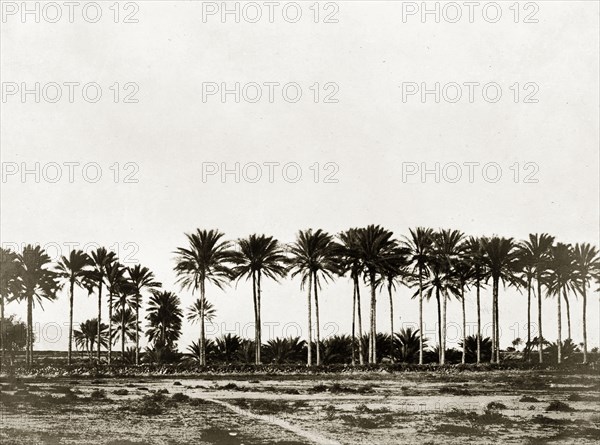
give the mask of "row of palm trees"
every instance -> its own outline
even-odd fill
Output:
[[[261,301],[263,280],[280,280],[289,274],[291,278],[299,278],[301,288],[307,292],[307,365],[321,365],[319,305],[319,295],[324,285],[338,277],[348,276],[353,283],[352,318],[352,347],[352,363],[377,363],[376,303],[378,290],[387,290],[390,307],[390,332],[394,332],[393,297],[400,284],[411,289],[419,304],[419,332],[423,332],[423,316],[424,302],[435,298],[438,318],[438,362],[445,364],[447,304],[454,298],[462,304],[463,346],[466,340],[465,300],[469,291],[474,290],[477,309],[477,363],[481,363],[481,307],[482,289],[491,284],[492,310],[491,362],[500,362],[499,331],[500,285],[514,287],[527,293],[528,345],[532,342],[530,329],[532,300],[537,298],[539,362],[543,362],[542,301],[544,296],[556,297],[558,324],[558,362],[561,363],[562,327],[562,300],[567,312],[567,338],[571,339],[571,320],[569,295],[581,295],[583,300],[583,361],[587,363],[587,291],[593,280],[600,281],[600,261],[597,248],[587,243],[569,245],[558,243],[549,234],[532,234],[525,242],[503,237],[469,237],[457,230],[420,228],[410,229],[407,236],[396,239],[391,231],[375,224],[361,228],[352,228],[334,236],[322,230],[301,230],[292,244],[284,244],[270,236],[254,234],[235,242],[224,240],[224,234],[217,230],[198,230],[186,235],[186,245],[175,250],[175,271],[180,288],[199,294],[193,305],[192,316],[200,325],[198,349],[200,366],[206,364],[205,324],[210,303],[206,299],[207,286],[223,288],[230,282],[244,279],[251,282],[255,322],[254,363],[261,363]],[[4,320],[4,301],[20,300],[27,305],[27,330],[26,363],[31,366],[33,359],[32,313],[34,304],[41,304],[43,300],[54,300],[61,289],[69,287],[69,338],[68,361],[72,360],[74,292],[79,287],[98,298],[96,357],[100,361],[102,345],[106,343],[108,364],[112,356],[112,341],[102,341],[103,289],[108,299],[108,339],[114,339],[113,329],[120,333],[123,355],[127,323],[134,325],[135,363],[139,364],[140,308],[147,293],[155,306],[178,298],[173,292],[159,291],[162,286],[148,268],[140,265],[125,267],[113,253],[102,247],[88,254],[76,249],[53,265],[48,255],[38,246],[27,245],[20,254],[6,249],[1,250],[0,319]],[[366,345],[355,339],[363,336],[361,305],[362,285],[368,286],[370,306]],[[170,337],[164,325],[151,335],[164,346],[173,347],[177,338]],[[159,318],[169,319],[173,305],[164,304]],[[420,335],[419,364],[423,363],[423,340]],[[390,347],[392,360],[394,344],[391,334]],[[466,350],[464,346],[461,359],[465,362]],[[313,315],[316,329],[313,341]]]

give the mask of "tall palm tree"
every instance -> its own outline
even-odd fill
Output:
[[[200,291],[199,301],[201,305],[199,349],[200,355],[199,359],[201,367],[206,364],[205,314],[206,288],[207,282],[215,285],[220,289],[232,279],[231,265],[233,258],[232,244],[228,241],[223,241],[224,234],[216,230],[203,230],[197,229],[195,233],[187,234],[188,247],[180,247],[176,249],[176,264],[174,269],[178,277],[178,281],[183,289],[191,289],[192,294],[196,291]]]
[[[531,359],[530,355],[531,343],[531,300],[532,290],[535,298],[535,289],[533,289],[532,283],[535,277],[535,261],[531,251],[524,243],[520,243],[518,250],[518,256],[521,264],[520,266],[522,270],[521,279],[524,282],[527,289],[527,340],[525,353],[529,362]]]
[[[102,290],[107,267],[116,260],[116,254],[103,247],[99,247],[90,254],[92,270],[89,275],[91,280],[95,281],[95,285],[98,289],[98,314],[96,326],[98,330],[96,342],[97,346],[97,360],[100,361],[101,355],[101,347],[103,344],[100,340],[102,321],[101,315],[102,313]]]
[[[72,363],[73,320],[74,290],[75,286],[88,290],[88,295],[92,293],[93,288],[93,284],[89,278],[91,264],[91,260],[87,253],[81,250],[72,250],[68,258],[63,255],[58,263],[56,270],[59,278],[63,279],[69,286],[69,333],[68,356],[68,365]]]
[[[423,332],[423,279],[427,272],[428,263],[430,259],[433,240],[433,229],[420,227],[414,229],[409,229],[410,233],[410,237],[404,237],[402,245],[408,249],[408,258],[413,270],[413,275],[416,275],[419,286],[419,332]],[[423,364],[423,338],[419,335],[419,364]]]
[[[349,272],[353,285],[352,335],[352,365],[355,365],[355,358],[356,346],[358,343],[359,363],[362,366],[364,362],[364,356],[362,348],[362,341],[357,341],[356,328],[356,321],[358,324],[358,339],[363,337],[362,322],[359,279],[364,272],[364,265],[360,257],[358,247],[358,229],[353,228],[339,234],[338,257],[340,267],[338,273],[342,276]]]
[[[394,249],[397,245],[396,241],[392,239],[393,233],[380,226],[370,225],[365,228],[359,229],[357,233],[357,244],[359,256],[365,269],[365,277],[369,281],[371,293],[370,323],[369,346],[369,364],[377,364],[376,343],[376,287],[378,275],[384,274],[387,266],[387,262],[394,253]]]
[[[108,336],[111,340],[113,337],[113,297],[118,296],[120,292],[126,288],[128,284],[125,275],[126,271],[126,267],[117,261],[114,261],[107,265],[105,269],[106,273],[105,277],[108,294],[109,321],[108,324]],[[112,353],[112,341],[108,341],[108,364],[111,365]]]
[[[583,325],[583,363],[587,363],[587,295],[586,291],[588,286],[590,286],[592,279],[600,274],[600,256],[597,248],[587,243],[575,244],[574,253],[575,267],[577,268],[579,280],[576,285],[577,291],[582,295],[583,301],[583,311],[582,315]]]
[[[18,279],[18,255],[9,249],[0,248],[0,348],[1,352],[0,361],[0,370],[4,361],[6,348],[4,336],[6,327],[5,312],[5,301],[9,301],[16,296],[14,294]]]
[[[447,323],[446,324],[447,312],[447,304],[450,294],[449,290],[454,290],[453,294],[460,298],[460,293],[456,282],[452,272],[452,268],[454,264],[459,258],[463,249],[464,234],[460,230],[443,229],[434,233],[434,253],[440,263],[443,273],[441,277],[449,282],[444,288],[442,295],[443,300],[442,311],[442,326],[441,324],[442,337],[441,358],[440,363],[445,364],[446,339]]]
[[[55,300],[60,287],[57,274],[49,268],[51,261],[50,257],[46,253],[40,246],[26,245],[22,253],[17,255],[19,283],[18,286],[18,299],[26,301],[27,307],[27,343],[26,362],[29,367],[33,364],[33,307],[36,301],[40,306],[43,300]]]
[[[567,292],[569,288],[575,288],[574,271],[577,269],[572,247],[562,243],[558,243],[550,248],[550,258],[547,264],[547,277],[548,295],[552,295],[556,297],[557,301],[557,322],[558,326],[557,345],[557,363],[562,363],[562,330],[561,297],[567,299]]]
[[[234,258],[235,266],[233,269],[233,275],[239,280],[243,277],[252,280],[255,321],[255,363],[260,365],[261,361],[261,279],[263,275],[276,281],[286,275],[287,269],[286,264],[288,260],[284,254],[284,250],[277,240],[269,236],[252,234],[247,238],[238,240],[239,251],[236,252]]]
[[[316,366],[321,365],[320,348],[320,334],[318,292],[321,280],[327,282],[327,280],[333,279],[333,275],[340,270],[336,261],[338,249],[330,235],[320,229],[313,232],[311,228],[298,233],[296,241],[289,247],[291,276],[301,275],[301,290],[308,281],[308,334],[307,357],[307,365],[312,366],[312,332],[311,287],[314,286],[314,290],[316,325]]]
[[[129,281],[131,288],[131,293],[136,316],[135,358],[135,364],[139,366],[139,310],[142,299],[142,292],[146,290],[151,291],[161,287],[161,283],[155,280],[154,274],[146,267],[137,264],[133,267],[128,267],[127,270]]]
[[[155,347],[165,347],[171,350],[181,335],[183,314],[179,297],[172,292],[164,291],[153,291],[149,299],[146,318],[150,324],[146,334],[150,342],[154,343]]]
[[[492,361],[500,363],[499,331],[499,285],[501,281],[504,286],[509,285],[517,286],[520,282],[517,276],[519,269],[518,254],[517,245],[513,238],[507,238],[495,236],[491,238],[482,238],[483,262],[488,272],[488,277],[492,279],[492,289],[493,295],[492,302],[493,310]]]
[[[466,340],[467,336],[465,298],[465,288],[469,286],[474,277],[474,271],[472,265],[467,256],[454,262],[452,269],[452,273],[455,278],[459,293],[459,298],[461,302],[462,316],[462,354],[461,363],[466,364]]]
[[[476,289],[477,324],[476,347],[476,363],[480,365],[482,347],[481,343],[482,339],[481,334],[481,308],[480,293],[486,274],[486,272],[483,261],[483,252],[480,238],[470,237],[466,242],[464,255],[470,266],[472,275],[471,279]]]
[[[530,234],[529,239],[522,243],[522,247],[528,252],[531,261],[533,265],[537,287],[538,309],[538,345],[539,363],[543,363],[543,350],[544,346],[543,342],[542,321],[542,289],[543,279],[550,253],[550,249],[554,242],[554,237],[544,233],[540,234]]]

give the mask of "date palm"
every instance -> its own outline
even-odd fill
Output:
[[[524,282],[527,289],[527,344],[531,345],[531,300],[532,290],[535,298],[535,289],[532,289],[532,282],[535,277],[535,262],[532,254],[528,247],[521,243],[519,246],[518,257],[519,255],[520,266],[522,270],[521,275],[521,280]],[[529,353],[530,349],[525,350],[528,361],[532,360]]]
[[[358,339],[363,337],[362,322],[359,279],[364,272],[364,265],[359,255],[358,244],[358,229],[353,228],[339,234],[338,257],[340,267],[338,273],[342,276],[348,272],[353,283],[353,299],[352,322],[352,365],[355,365],[355,354],[356,346],[358,343],[359,364],[363,366],[364,362],[363,345],[361,341],[357,341],[356,328],[356,323],[358,323]]]
[[[17,254],[18,271],[19,281],[16,290],[18,300],[26,300],[27,308],[27,331],[26,362],[29,367],[33,364],[33,307],[36,302],[41,305],[43,300],[54,301],[57,297],[57,293],[60,288],[58,280],[58,275],[53,271],[49,269],[52,260],[40,246],[26,245],[21,254]]]
[[[287,270],[286,264],[288,260],[284,254],[284,250],[278,241],[272,237],[254,234],[244,239],[239,239],[237,243],[239,248],[234,257],[235,266],[233,269],[233,276],[239,280],[244,277],[252,280],[255,321],[255,364],[261,364],[261,281],[263,275],[268,278],[278,281],[279,278],[285,277]]]
[[[547,272],[546,276],[548,291],[548,295],[555,296],[557,300],[557,322],[558,326],[557,345],[557,361],[560,365],[562,361],[562,324],[561,297],[566,299],[568,289],[574,287],[574,271],[577,269],[572,247],[562,243],[558,243],[550,248],[550,258],[547,264]]]
[[[142,293],[145,291],[151,291],[161,287],[161,283],[155,280],[154,274],[146,267],[137,264],[133,267],[127,267],[128,280],[131,287],[131,295],[136,316],[135,349],[135,364],[139,366],[139,335],[140,331],[139,326],[139,310],[142,299]]]
[[[232,279],[231,265],[233,258],[232,244],[222,239],[224,234],[216,230],[203,230],[197,229],[194,233],[186,234],[188,246],[176,248],[176,264],[174,268],[182,289],[191,289],[192,294],[196,291],[200,292],[199,301],[201,305],[200,312],[199,365],[206,366],[205,312],[206,294],[206,283],[212,283],[220,289]]]
[[[471,283],[474,277],[474,271],[471,263],[466,255],[464,256],[466,257],[456,260],[452,268],[452,273],[456,281],[459,294],[459,298],[461,302],[462,316],[462,352],[461,363],[466,364],[466,336],[467,338],[465,299],[465,290]]]
[[[408,249],[408,259],[412,268],[412,272],[417,278],[419,286],[419,332],[423,332],[423,280],[427,273],[428,264],[431,257],[433,238],[433,230],[429,228],[418,227],[415,229],[409,229],[410,236],[403,239],[402,245]],[[419,335],[419,364],[423,364],[423,338]]]
[[[320,229],[313,232],[311,228],[298,233],[296,240],[289,248],[291,277],[300,276],[301,280],[301,290],[308,282],[308,332],[307,355],[307,365],[312,366],[312,322],[311,289],[314,285],[314,291],[316,326],[316,366],[321,365],[320,346],[320,331],[318,297],[318,292],[321,281],[328,282],[339,269],[336,259],[338,250],[331,236]]]
[[[476,289],[477,326],[476,345],[476,363],[480,365],[481,359],[482,344],[481,329],[481,303],[480,296],[481,288],[483,287],[486,274],[486,270],[483,261],[483,253],[481,239],[473,237],[470,237],[466,242],[464,255],[466,260],[470,265],[472,275],[471,279]]]
[[[93,281],[98,289],[98,321],[96,325],[98,330],[96,342],[97,348],[97,359],[100,363],[101,355],[101,346],[104,344],[100,340],[102,321],[102,293],[104,281],[106,274],[106,268],[116,260],[116,256],[114,252],[109,251],[103,247],[99,247],[90,254],[91,262],[91,270],[89,274],[90,279]]]
[[[205,322],[212,323],[216,315],[216,310],[213,305],[206,297],[204,302],[201,302],[200,299],[196,299],[192,305],[188,308],[188,312],[187,319],[192,322],[196,322],[200,321],[202,316],[202,312],[204,312],[204,318]]]
[[[534,272],[537,286],[538,312],[538,345],[539,363],[543,363],[543,349],[542,316],[542,290],[543,280],[550,254],[550,249],[554,242],[554,237],[544,233],[540,234],[530,234],[529,239],[522,243],[522,247],[528,254],[533,265]]]
[[[108,320],[109,318],[108,327],[108,336],[111,340],[113,337],[113,309],[114,305],[113,298],[119,294],[128,284],[125,276],[126,270],[125,266],[117,261],[114,261],[107,265],[105,269],[106,273],[105,278],[108,295],[108,307],[109,311]],[[112,353],[112,340],[108,344],[108,364],[111,365]]]
[[[18,280],[18,258],[16,253],[9,249],[0,248],[0,348],[1,352],[0,361],[0,370],[4,361],[6,348],[4,335],[7,327],[5,316],[5,302],[12,300],[15,296],[15,290]]]
[[[369,355],[368,359],[369,363],[374,364],[377,362],[376,343],[376,290],[377,276],[385,273],[387,262],[393,254],[393,250],[397,245],[396,241],[392,239],[393,233],[380,226],[370,225],[365,228],[359,229],[357,233],[357,245],[359,257],[365,269],[364,273],[370,285],[371,295],[370,320],[369,347]]]
[[[90,360],[92,359],[92,355],[94,348],[94,343],[98,341],[97,332],[101,331],[100,341],[105,348],[109,342],[107,331],[107,324],[102,324],[98,325],[97,319],[91,319],[80,324],[79,329],[74,330],[74,338],[76,346],[80,349],[86,349]]]
[[[511,285],[516,286],[520,283],[517,275],[519,271],[518,245],[513,238],[507,238],[495,236],[491,238],[482,238],[482,248],[483,254],[482,259],[487,271],[487,275],[492,281],[492,294],[493,318],[492,323],[493,327],[492,344],[492,362],[499,363],[500,359],[499,334],[499,285],[501,281],[505,287]]]
[[[128,307],[126,302],[124,307],[120,306],[120,298],[114,301],[114,309],[112,317],[112,324],[114,325],[114,329],[112,332],[111,342],[116,344],[117,340],[120,340],[121,346],[121,360],[125,362],[125,341],[135,342],[136,331],[139,330],[139,323],[136,330],[136,319],[134,311],[129,307]]]
[[[69,323],[68,364],[70,365],[72,361],[73,325],[73,316],[74,290],[75,286],[88,290],[88,295],[92,293],[93,288],[93,284],[89,278],[91,264],[91,260],[87,253],[81,250],[73,250],[69,253],[69,257],[62,256],[57,265],[56,271],[59,277],[67,283],[69,287]]]
[[[181,335],[183,314],[179,297],[172,292],[164,291],[153,291],[149,299],[146,318],[149,324],[146,334],[150,342],[154,343],[155,348],[166,348],[171,350]]]
[[[583,311],[582,315],[583,327],[583,363],[587,363],[587,291],[587,287],[591,285],[591,280],[600,274],[600,256],[597,248],[587,243],[575,244],[574,253],[575,266],[578,271],[578,281],[576,284],[577,291],[582,295],[583,301]]]

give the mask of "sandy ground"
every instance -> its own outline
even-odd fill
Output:
[[[124,379],[61,378],[3,379],[0,397],[0,440],[1,444],[100,444],[121,445],[144,444],[230,444],[234,445],[275,444],[464,444],[487,444],[501,441],[508,444],[597,444],[600,439],[600,375],[562,375],[550,372],[516,371],[446,373],[424,372],[324,375],[296,375],[274,376],[247,375],[207,376],[203,378],[164,378],[148,377]],[[547,409],[554,400],[567,405],[556,404],[557,411]]]

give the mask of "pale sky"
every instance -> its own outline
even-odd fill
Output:
[[[470,24],[465,6],[462,20],[449,24],[450,9],[438,24],[430,15],[424,24],[419,14],[402,17],[408,2],[343,1],[321,6],[317,24],[309,2],[299,2],[303,17],[296,23],[287,22],[278,8],[269,24],[267,7],[258,2],[264,17],[255,24],[249,9],[237,24],[231,15],[224,24],[218,14],[202,17],[213,5],[186,1],[141,1],[137,12],[123,6],[116,24],[110,2],[100,2],[103,16],[97,23],[87,23],[77,9],[70,24],[66,6],[58,23],[47,23],[55,14],[48,9],[39,22],[4,7],[1,34],[1,243],[7,248],[35,242],[66,255],[72,242],[79,248],[101,243],[153,270],[166,289],[178,292],[187,309],[193,296],[175,286],[173,251],[185,243],[184,233],[200,228],[219,228],[230,240],[261,232],[290,243],[299,229],[318,228],[334,233],[356,226],[379,223],[402,237],[410,227],[457,228],[471,235],[496,234],[521,239],[534,232],[548,232],[564,243],[598,242],[599,209],[598,2],[536,2],[540,10],[520,8],[517,24],[510,2],[501,2],[502,18],[496,23],[487,22],[478,8]],[[264,282],[262,319],[271,324],[273,336],[306,334],[306,297],[297,280],[286,279],[282,283]],[[223,291],[209,287],[208,296],[217,308],[216,325],[209,329],[211,336],[233,331],[251,337],[253,316],[251,286],[242,282]],[[352,290],[347,277],[325,286],[320,294],[322,334],[350,333]],[[41,328],[36,349],[67,349],[68,296],[65,290],[57,301],[34,309],[34,320]],[[526,297],[511,289],[500,294],[501,345],[506,347],[516,337],[526,338]],[[413,291],[402,287],[395,297],[395,326],[418,322],[418,303],[410,298]],[[459,83],[463,96],[457,103],[418,94],[402,98],[410,84],[430,88]],[[451,180],[458,163],[464,176],[456,183],[417,174],[403,179],[406,168],[423,165],[433,170],[436,161]],[[589,347],[599,346],[599,295],[591,293],[588,305]],[[81,322],[96,316],[96,299],[77,291],[74,321]],[[556,301],[545,300],[544,337],[556,339]],[[222,101],[219,93],[202,99],[211,86],[234,88],[236,81],[247,88],[237,104],[232,93]],[[232,169],[240,162],[240,182],[232,175],[203,177],[203,162]],[[581,301],[570,298],[574,339],[581,342]],[[388,298],[384,293],[378,300],[378,331],[389,330]],[[101,86],[102,98],[95,104],[82,98],[81,86],[93,82]],[[435,301],[425,305],[426,337],[435,338]],[[283,98],[281,86],[295,81],[303,94],[296,104]],[[484,100],[481,86],[493,83],[501,88],[502,96],[495,104]],[[482,175],[481,166],[494,163],[502,169],[501,178],[493,184]],[[197,338],[199,329],[186,321],[180,350]],[[294,184],[280,169],[291,162],[302,169],[302,177]],[[491,322],[491,292],[483,292],[483,322]],[[460,303],[451,301],[447,320],[460,325]],[[475,323],[475,295],[468,293],[467,320]],[[25,306],[11,303],[6,312],[26,319]],[[21,97],[22,87],[33,89],[40,82],[40,104],[32,94]],[[21,178],[23,167],[35,171],[35,162],[41,163],[39,183],[33,173]],[[123,103],[124,97],[135,88],[129,82],[137,84],[136,103]],[[254,169],[250,163],[262,165],[263,178],[253,184]],[[73,103],[69,103],[67,82],[77,82]],[[271,183],[265,162],[279,162]],[[253,104],[254,93],[253,82],[261,86],[263,97]],[[470,183],[466,163],[479,163]],[[473,104],[468,99],[468,83],[476,82]],[[53,81],[61,87],[62,99],[50,104],[56,92]],[[103,176],[93,184],[94,164],[100,168]],[[67,163],[78,162],[71,183]],[[269,83],[275,81],[273,102],[268,101]],[[325,176],[335,170],[336,183],[324,182]],[[132,12],[139,23],[121,23]],[[314,163],[319,163],[320,178],[314,182]],[[115,104],[113,85],[118,81],[120,94]],[[446,98],[456,96],[451,85],[445,88]],[[58,163],[62,177],[52,184]],[[323,103],[330,92],[338,103]],[[322,23],[329,13],[338,23]],[[449,328],[449,344],[459,337]],[[138,183],[124,182],[129,172]],[[115,162],[121,174],[115,184]],[[523,23],[527,16],[539,23]],[[520,174],[515,184],[515,162]]]

